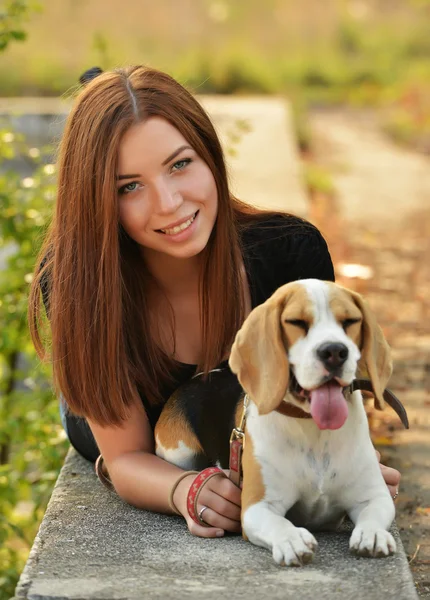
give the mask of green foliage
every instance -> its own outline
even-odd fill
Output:
[[[3,0],[3,4],[0,8],[0,52],[6,49],[10,42],[15,41],[23,41],[27,38],[25,31],[21,28],[28,18],[29,12],[39,9],[39,5],[33,1],[25,0]]]
[[[7,262],[0,272],[0,600],[10,598],[23,567],[64,457],[67,444],[58,416],[58,406],[49,384],[49,373],[47,367],[40,365],[29,338],[26,312],[28,292],[35,258],[51,214],[54,195],[54,165],[43,163],[43,151],[27,147],[20,137],[8,130],[0,130],[0,167],[5,168],[4,161],[20,157],[26,161],[26,168],[33,174],[23,178],[17,173],[6,169],[0,174],[0,201],[2,217],[0,224],[0,252]]]
[[[5,92],[12,95],[31,89],[32,95],[58,94],[58,77],[65,90],[74,85],[79,74],[87,67],[97,64],[105,68],[134,61],[146,63],[180,75],[203,93],[259,92],[288,92],[292,85],[300,84],[323,93],[328,89],[344,99],[356,90],[360,98],[378,99],[380,94],[373,93],[368,96],[359,89],[367,84],[380,88],[390,84],[401,84],[414,62],[427,63],[430,49],[429,12],[430,0],[401,0],[395,3],[355,2],[340,0],[328,4],[322,9],[318,0],[309,0],[305,6],[291,0],[205,0],[197,3],[173,4],[168,0],[159,0],[156,9],[147,10],[150,2],[130,0],[128,11],[121,11],[121,0],[110,0],[111,11],[100,22],[89,19],[90,14],[105,13],[103,0],[94,0],[90,3],[59,0],[46,4],[45,16],[30,25],[29,54],[17,78],[10,77],[15,57],[23,52],[17,46],[0,69],[0,74],[9,76],[2,81]],[[63,41],[82,35],[82,40],[71,55]],[[58,53],[50,52],[53,44],[58,46]],[[145,27],[141,27],[138,15],[142,16]],[[118,31],[126,31],[128,35],[118,35]],[[59,21],[59,14],[65,17]]]
[[[130,0],[127,11],[122,10],[121,0],[109,0],[110,11],[105,12],[103,0],[94,0],[90,3],[58,0],[45,4],[44,16],[34,20],[28,28],[30,41],[24,46],[16,44],[0,64],[0,78],[3,95],[60,95],[74,87],[82,71],[95,64],[107,69],[120,64],[141,62],[167,71],[197,93],[284,94],[297,98],[300,93],[303,105],[323,105],[344,104],[390,108],[387,131],[397,139],[428,151],[430,137],[426,124],[424,135],[420,131],[420,121],[398,102],[410,88],[426,86],[430,80],[430,0],[401,0],[391,3],[337,1],[321,5],[320,0],[310,0],[305,4],[283,0],[208,0],[196,3],[172,3],[168,0],[160,0],[147,11],[150,1]],[[75,45],[72,54],[63,41],[78,38],[83,42]],[[8,5],[27,6],[29,2],[9,0]],[[100,23],[89,17],[98,13],[104,15]],[[22,27],[9,25],[7,31],[21,31]],[[146,26],[141,28],[140,14]],[[16,69],[18,58],[22,68]],[[59,51],[52,53],[53,44]],[[65,16],[59,21],[58,14]]]
[[[335,188],[329,173],[323,168],[312,163],[306,163],[304,174],[306,185],[310,192],[318,192],[329,195],[334,193]]]
[[[382,115],[382,123],[385,130],[388,133],[398,142],[402,144],[411,146],[425,153],[430,154],[430,84],[424,85],[411,84],[410,86],[406,87],[403,92],[389,107],[385,109]]]
[[[27,299],[35,258],[51,214],[54,195],[54,166],[45,162],[50,149],[29,148],[23,138],[3,127],[0,131],[0,342],[0,600],[7,600],[13,595],[17,580],[23,568],[64,457],[67,445],[59,419],[57,402],[50,387],[48,368],[39,364],[29,336],[27,318]],[[6,0],[0,9],[0,53],[13,41],[22,41],[26,37],[22,26],[31,11],[38,7],[34,2],[23,0]],[[22,169],[32,174],[25,178],[8,168],[10,161],[21,161]]]

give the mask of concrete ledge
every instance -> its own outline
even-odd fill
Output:
[[[16,590],[15,600],[78,600],[163,598],[163,600],[204,598],[220,600],[224,594],[239,599],[259,598],[307,600],[311,598],[353,600],[413,600],[417,595],[396,526],[392,531],[398,545],[398,554],[386,559],[369,559],[353,557],[348,550],[349,528],[339,533],[317,535],[319,548],[313,563],[303,568],[282,568],[275,564],[270,553],[235,536],[217,540],[205,540],[190,536],[182,519],[154,514],[128,506],[112,493],[103,488],[94,475],[93,466],[71,449],[61,472],[26,566]]]

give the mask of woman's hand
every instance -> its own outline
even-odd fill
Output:
[[[401,475],[399,471],[395,469],[386,466],[380,463],[381,472],[393,499],[397,498],[399,491],[399,486]],[[379,452],[375,450],[379,462],[380,462],[381,456]]]
[[[188,493],[196,475],[190,475],[182,480],[177,487],[174,494],[174,504],[184,517],[187,523],[190,532],[194,535],[202,537],[222,537],[226,531],[237,533],[241,531],[240,515],[241,509],[241,490],[227,478],[222,476],[216,476],[209,479],[202,487],[198,497],[197,510],[201,517],[210,527],[206,527],[198,524],[188,515],[187,502]]]

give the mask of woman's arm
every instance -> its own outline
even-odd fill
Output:
[[[103,427],[90,420],[88,422],[101,453],[110,478],[119,496],[128,503],[139,508],[165,513],[173,514],[169,504],[170,492],[178,479],[183,474],[182,470],[158,457],[154,453],[154,443],[152,430],[143,407],[132,407],[128,419],[120,426]],[[205,519],[212,527],[204,527],[196,524],[188,514],[186,503],[189,489],[195,476],[191,475],[183,479],[176,488],[173,499],[175,505],[186,520],[192,534],[204,537],[218,537],[226,531],[240,531],[240,490],[226,478],[214,477],[205,485],[199,496],[200,506],[206,506],[210,509],[205,512]]]

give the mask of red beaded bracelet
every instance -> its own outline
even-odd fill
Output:
[[[197,518],[197,503],[199,495],[203,487],[212,477],[220,475],[221,476],[226,477],[224,471],[217,467],[210,467],[199,473],[190,487],[187,498],[187,508],[190,516],[197,524],[209,527],[211,527]]]

